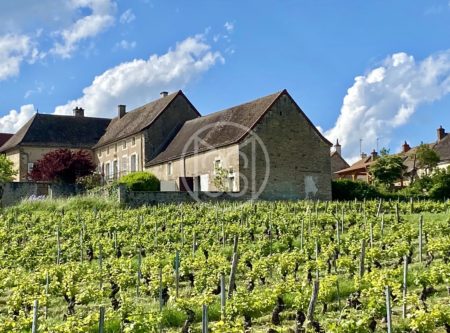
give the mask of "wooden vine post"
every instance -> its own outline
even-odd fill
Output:
[[[56,233],[57,243],[57,257],[56,264],[59,265],[60,265],[61,261],[61,247],[60,234],[60,230],[58,225],[57,227]]]
[[[162,312],[163,306],[163,296],[162,279],[162,267],[160,267],[159,270],[159,308],[160,312]]]
[[[319,280],[315,280],[313,286],[313,288],[307,312],[307,315],[305,323],[307,325],[313,321],[314,316],[315,306],[317,301],[319,290]]]
[[[407,284],[408,264],[408,260],[406,254],[403,259],[404,263],[403,276],[403,295],[402,314],[402,318],[404,319],[406,318],[407,306],[406,297],[407,299]]]
[[[104,329],[105,311],[105,307],[103,306],[100,307],[99,320],[99,327],[98,332],[100,333],[104,333]]]
[[[100,282],[100,291],[103,287],[103,274],[102,270],[103,262],[103,254],[102,245],[100,242],[99,247],[99,256],[98,261],[99,259],[99,264]]]
[[[220,292],[221,302],[221,312],[222,320],[225,320],[226,312],[226,289],[225,274],[223,273],[221,273],[220,280],[220,288],[221,294]]]
[[[360,259],[359,276],[361,278],[363,277],[365,268],[364,269],[365,261],[366,244],[366,240],[364,238],[361,242],[361,248]]]
[[[176,252],[175,261],[175,273],[176,291],[176,298],[180,297],[179,296],[179,277],[180,257],[178,249]]]
[[[422,258],[423,240],[423,235],[422,237],[423,231],[423,215],[421,215],[419,219],[419,231],[418,246],[419,258],[419,262],[422,263]]]
[[[204,304],[203,303],[202,310],[202,333],[208,333],[208,306]]]

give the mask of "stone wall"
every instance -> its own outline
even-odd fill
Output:
[[[283,200],[312,199],[331,200],[331,186],[330,143],[324,140],[295,103],[288,95],[282,95],[258,123],[254,130],[263,143],[253,142],[254,137],[248,136],[240,145],[240,170],[241,177],[247,179],[249,184],[253,184],[254,188],[249,189],[253,192],[263,189],[258,198],[266,200]]]
[[[1,203],[3,207],[12,205],[16,204],[25,199],[35,196],[37,197],[42,196],[48,196],[48,183],[20,182],[10,182],[2,185],[3,189],[3,195],[1,198]]]
[[[170,204],[201,202],[235,201],[246,201],[250,199],[250,197],[246,195],[240,195],[236,193],[210,192],[161,192],[133,191],[129,191],[123,186],[119,186],[118,195],[119,203],[130,207],[137,207],[145,205]]]

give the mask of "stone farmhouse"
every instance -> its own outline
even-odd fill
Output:
[[[167,148],[146,164],[146,168],[159,178],[167,189],[180,190],[190,187],[195,191],[219,191],[216,181],[218,170],[224,170],[223,180],[224,190],[231,192],[246,192],[251,194],[259,193],[261,198],[297,199],[310,198],[331,199],[330,155],[330,144],[314,126],[285,89],[280,92],[240,105],[225,110],[187,121],[178,132]]]
[[[223,191],[253,195],[257,194],[264,199],[294,199],[309,198],[331,200],[331,175],[330,142],[326,140],[306,116],[287,91],[283,91],[206,116],[202,116],[181,91],[170,94],[164,92],[159,99],[128,112],[125,105],[119,105],[116,118],[110,119],[85,117],[83,109],[75,108],[73,116],[36,114],[0,148],[0,153],[6,154],[14,163],[19,172],[16,181],[25,181],[34,163],[49,151],[61,148],[90,150],[99,171],[106,180],[112,180],[130,172],[147,170],[155,174],[161,181],[161,191]]]
[[[14,181],[28,181],[28,174],[37,160],[41,159],[43,155],[51,151],[64,148],[74,150],[89,150],[92,154],[92,148],[98,141],[103,134],[111,119],[84,117],[84,110],[80,108],[75,108],[73,116],[69,116],[45,114],[36,113],[27,123],[5,142],[0,148],[0,153],[4,154],[14,163],[14,167],[18,172]]]
[[[161,98],[129,112],[126,112],[126,105],[119,105],[117,117],[113,118],[98,142],[93,147],[100,173],[108,180],[116,179],[129,172],[143,171],[146,162],[156,157],[167,145],[186,121],[201,116],[182,91],[171,94],[165,92],[161,93]]]

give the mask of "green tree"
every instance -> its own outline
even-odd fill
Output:
[[[423,168],[425,170],[425,174],[428,175],[428,171],[432,171],[436,167],[440,160],[440,158],[436,151],[435,151],[428,145],[422,143],[418,148],[417,151],[416,156],[419,168]]]
[[[405,167],[403,163],[403,159],[399,156],[393,155],[389,155],[389,151],[385,149],[381,149],[381,156],[370,166],[369,171],[372,176],[376,182],[384,185],[387,187],[392,188],[394,182],[398,180],[402,177]]]
[[[0,183],[3,183],[12,181],[14,176],[17,174],[17,171],[13,169],[13,162],[9,160],[6,156],[6,155],[1,154],[0,157]]]
[[[3,196],[3,191],[4,183],[12,181],[14,176],[18,173],[17,172],[13,167],[13,162],[8,159],[5,154],[0,154],[0,204]]]

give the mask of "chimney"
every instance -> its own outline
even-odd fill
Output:
[[[123,117],[126,113],[126,105],[118,105],[118,117],[119,119]]]
[[[84,109],[80,107],[75,107],[73,110],[73,116],[78,117],[84,117]]]
[[[448,134],[444,131],[446,130],[442,127],[442,124],[438,130],[437,128],[437,133],[438,141],[440,141]]]
[[[340,156],[341,154],[341,144],[340,146],[339,142],[337,138],[335,145],[334,146],[335,152],[337,152]]]
[[[361,159],[363,159],[367,157],[367,154],[363,152],[362,152],[360,156],[361,156]]]
[[[167,96],[168,96],[168,92],[167,91],[164,91],[160,92],[161,99],[162,98],[163,98]]]
[[[408,152],[411,148],[409,144],[405,141],[402,147],[403,147],[402,152],[404,153]]]
[[[372,160],[375,160],[378,156],[378,154],[375,150],[374,148],[372,152],[371,151],[371,156]]]

